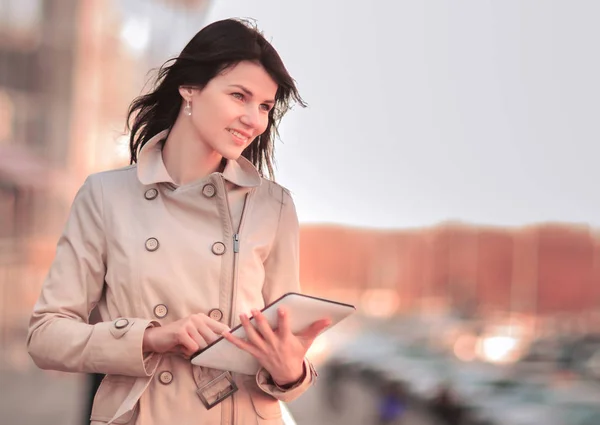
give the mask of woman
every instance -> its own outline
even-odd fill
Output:
[[[162,67],[154,91],[135,100],[129,109],[131,160],[130,167],[89,176],[75,199],[53,263],[32,316],[28,339],[29,352],[39,368],[106,374],[93,402],[91,424],[273,424],[282,422],[278,400],[292,401],[308,388],[317,375],[304,357],[314,338],[329,324],[324,318],[299,335],[289,333],[285,311],[280,311],[278,331],[272,331],[257,311],[286,292],[298,291],[298,221],[290,193],[262,175],[272,176],[273,142],[277,123],[292,101],[303,103],[277,52],[256,29],[236,20],[224,20],[205,27],[190,41],[178,58]],[[189,356],[221,335],[256,357],[263,367],[255,376],[236,375],[190,365]],[[247,341],[238,340],[226,331],[241,322],[249,336]],[[90,325],[89,314],[96,307],[102,320]],[[257,330],[248,322],[249,314],[257,318]]]

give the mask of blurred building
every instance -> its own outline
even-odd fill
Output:
[[[128,140],[124,131],[128,104],[152,81],[148,72],[179,52],[203,24],[209,0],[0,0],[0,343],[11,338],[13,328],[21,332],[54,254],[55,244],[75,192],[89,173],[128,164]],[[600,242],[597,234],[587,227],[549,225],[510,229],[447,224],[431,228],[388,232],[325,226],[306,226],[302,228],[301,277],[305,291],[343,298],[353,302],[365,302],[383,314],[417,308],[452,308],[467,314],[495,311],[515,311],[533,315],[565,315],[600,309]]]
[[[74,194],[89,173],[127,164],[129,159],[125,123],[127,107],[151,80],[148,72],[179,52],[190,38],[202,27],[209,0],[0,0],[0,344],[13,338],[12,332],[21,332],[54,254],[55,244]]]
[[[438,308],[451,309],[463,315],[488,315],[500,312],[515,312],[534,317],[569,318],[563,321],[580,325],[600,311],[600,236],[589,227],[565,224],[547,224],[519,228],[481,227],[450,223],[430,228],[401,231],[383,231],[324,226],[303,226],[301,236],[301,279],[304,290],[316,294],[336,296],[372,308],[375,315],[425,308]]]

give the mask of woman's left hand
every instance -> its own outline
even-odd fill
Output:
[[[268,371],[277,385],[284,386],[298,381],[303,375],[303,364],[305,355],[316,337],[332,322],[328,319],[322,319],[315,322],[295,336],[291,331],[288,313],[281,307],[278,311],[278,326],[276,330],[272,330],[263,314],[257,310],[252,310],[252,314],[255,320],[256,329],[250,322],[248,317],[244,314],[240,315],[241,323],[246,332],[246,341],[234,336],[229,331],[222,334],[226,339],[241,349],[245,350],[258,360],[261,365]]]

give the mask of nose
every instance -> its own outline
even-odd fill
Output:
[[[261,124],[259,111],[258,111],[253,108],[246,108],[243,115],[241,116],[240,121],[245,125],[251,128],[259,128],[260,124]]]

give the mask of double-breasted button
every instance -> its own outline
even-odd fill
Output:
[[[159,375],[159,380],[162,384],[167,385],[171,383],[173,379],[173,376],[171,372],[167,371],[161,371]]]
[[[155,199],[158,195],[158,190],[155,188],[151,188],[147,190],[146,191],[144,195],[146,200],[151,200]]]
[[[129,321],[127,319],[123,318],[119,319],[117,319],[114,323],[114,327],[117,329],[122,329],[128,326],[129,325]]]
[[[223,255],[225,252],[226,251],[226,247],[224,243],[220,242],[215,242],[212,246],[212,252],[216,255]]]
[[[159,242],[156,238],[152,237],[150,238],[148,238],[145,243],[145,246],[148,251],[152,252],[157,250],[159,246]]]
[[[210,310],[208,316],[212,319],[216,321],[221,321],[223,317],[223,312],[219,309],[215,308]]]
[[[154,307],[154,315],[158,318],[162,318],[166,317],[168,313],[168,309],[166,305],[164,304],[159,304]]]
[[[203,195],[208,198],[210,198],[214,197],[216,193],[216,189],[214,185],[212,184],[205,184],[202,190]]]

